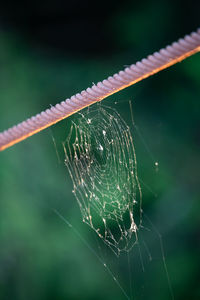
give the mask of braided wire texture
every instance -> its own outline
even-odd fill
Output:
[[[200,28],[196,31],[175,42],[163,49],[132,65],[100,82],[87,89],[44,111],[0,133],[0,151],[1,151],[13,145],[62,120],[82,109],[109,96],[154,74],[177,63],[190,56],[200,51]]]

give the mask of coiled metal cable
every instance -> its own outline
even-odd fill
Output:
[[[163,49],[132,65],[100,82],[87,89],[44,111],[11,128],[0,133],[0,151],[1,151],[23,140],[71,115],[84,108],[109,96],[154,74],[177,63],[199,51],[200,51],[200,28],[197,31],[185,36],[184,38],[177,41]]]

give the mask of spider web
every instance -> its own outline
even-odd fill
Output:
[[[137,175],[137,170],[136,157],[130,128],[115,109],[101,105],[96,105],[91,108],[83,112],[77,114],[77,119],[72,121],[70,132],[64,144],[65,158],[65,163],[69,171],[73,184],[73,192],[78,202],[82,216],[84,222],[89,225],[112,251],[117,255],[122,251],[129,251],[137,241],[137,232],[141,225],[142,220],[141,197],[141,191]]]

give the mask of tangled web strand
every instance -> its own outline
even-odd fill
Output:
[[[129,127],[117,112],[116,110],[102,105],[98,105],[94,108],[87,109],[85,113],[79,113],[78,119],[72,123],[69,135],[64,144],[65,156],[65,163],[69,171],[70,176],[73,182],[73,191],[79,204],[82,216],[84,222],[88,224],[109,247],[113,250],[115,254],[119,255],[121,251],[129,251],[137,241],[137,232],[142,223],[141,195],[141,191],[137,175],[137,169],[135,152],[132,138]]]

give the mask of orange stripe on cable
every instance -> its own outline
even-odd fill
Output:
[[[113,94],[150,76],[177,63],[194,54],[200,51],[200,28],[197,31],[185,36],[184,38],[161,50],[134,64],[115,74],[85,90],[46,110],[28,119],[27,120],[0,133],[0,151],[12,146],[17,143],[58,122],[66,118],[80,110]]]

